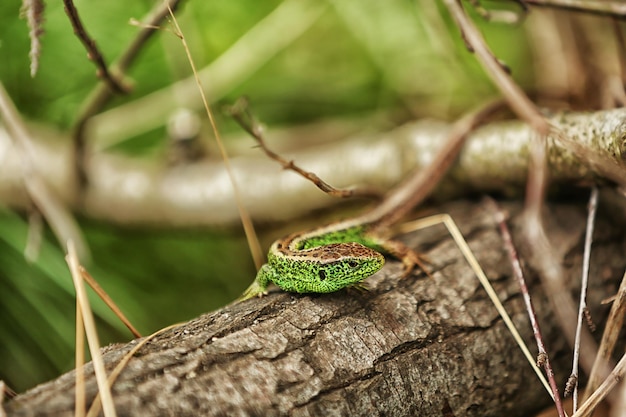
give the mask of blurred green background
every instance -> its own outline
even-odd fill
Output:
[[[225,90],[214,110],[244,94],[252,100],[257,117],[271,126],[286,126],[339,117],[371,117],[372,123],[389,126],[422,116],[451,118],[497,94],[472,56],[466,51],[456,29],[438,2],[393,0],[383,2],[363,1],[240,0],[183,2],[177,13],[198,68],[203,68],[225,52],[242,36],[279,8],[298,3],[316,11],[301,36],[292,39],[274,55],[267,52],[268,41],[249,54],[269,54],[261,64]],[[144,335],[172,323],[186,320],[230,302],[254,279],[255,271],[241,228],[213,230],[175,230],[164,225],[157,230],[124,228],[79,217],[94,258],[86,267]],[[62,252],[52,234],[47,230],[38,261],[30,265],[23,256],[28,230],[25,214],[4,208],[0,210],[0,377],[19,392],[74,367],[74,292]],[[81,105],[97,83],[95,69],[71,27],[60,2],[47,2],[39,72],[33,80],[29,73],[27,21],[19,18],[19,2],[0,2],[0,78],[21,113],[31,121],[70,130]],[[135,86],[132,95],[111,100],[107,108],[120,106],[192,74],[179,40],[168,31],[161,31],[146,46],[128,74]],[[111,0],[97,3],[81,1],[75,3],[89,32],[96,40],[108,63],[115,59],[139,29],[129,24],[131,18],[141,19],[157,2]],[[522,26],[479,22],[495,53],[513,69],[516,79],[524,85],[532,79],[525,36]],[[116,150],[149,159],[161,154],[166,146],[162,125],[116,145]],[[97,298],[91,297],[103,344],[129,341],[132,337]],[[217,120],[225,135],[239,129],[220,113]],[[283,40],[282,28],[268,28],[270,39]],[[289,17],[295,24],[307,20],[298,14]],[[232,61],[232,71],[238,71],[243,63]]]

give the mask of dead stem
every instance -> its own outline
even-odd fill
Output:
[[[506,222],[504,214],[493,199],[488,198],[486,200],[492,211],[498,224],[512,267],[514,274],[518,281],[526,307],[529,318],[538,349],[537,362],[537,366],[543,367],[547,376],[550,387],[557,411],[559,416],[562,417],[566,416],[563,406],[557,383],[555,379],[553,370],[546,350],[534,307],[529,292],[516,249],[513,243],[511,235]]]
[[[123,84],[122,80],[116,79],[110,72],[107,67],[102,54],[98,48],[95,41],[87,32],[80,18],[77,10],[72,0],[63,0],[65,11],[71,23],[76,35],[86,48],[89,59],[93,61],[98,69],[97,74],[99,78],[103,79],[110,89],[117,93],[125,94],[129,91],[129,87]]]
[[[580,297],[576,334],[575,338],[573,360],[571,376],[573,384],[568,384],[564,395],[573,395],[573,412],[576,412],[578,405],[578,363],[580,352],[580,338],[583,321],[584,312],[588,310],[586,302],[588,285],[590,259],[593,236],[598,200],[598,188],[593,186],[589,199],[587,223],[584,248]]]
[[[482,124],[503,107],[501,99],[484,104],[476,110],[467,114],[455,122],[448,133],[443,146],[435,155],[431,162],[426,166],[418,168],[395,188],[372,212],[372,216],[381,219],[378,225],[382,228],[394,224],[406,215],[418,204],[426,198],[439,183],[441,179],[448,171],[457,157],[469,134]]]
[[[499,89],[505,99],[511,108],[521,119],[525,121],[543,137],[549,132],[549,124],[522,90],[513,80],[508,72],[490,50],[487,45],[484,39],[476,27],[466,14],[459,0],[445,0],[443,1],[459,28],[469,50],[474,53],[488,75]]]

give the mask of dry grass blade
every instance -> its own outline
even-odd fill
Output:
[[[69,267],[76,291],[76,295],[83,319],[87,336],[87,340],[92,360],[97,383],[100,394],[103,399],[103,409],[105,417],[115,417],[116,413],[111,394],[110,387],[107,380],[106,373],[100,350],[99,340],[93,316],[80,272],[80,266],[73,242],[70,240],[67,244],[67,252],[66,261]]]
[[[86,394],[84,372],[85,355],[84,354],[84,324],[80,304],[78,296],[76,299],[76,304],[75,355],[75,412],[74,410],[75,417],[84,417],[86,412]]]
[[[618,396],[618,400],[613,406],[611,413],[611,417],[622,417],[626,415],[626,384],[622,381],[619,388]]]
[[[29,196],[50,225],[60,243],[64,245],[69,239],[75,243],[80,259],[86,260],[89,256],[88,249],[77,224],[70,213],[52,192],[43,180],[33,165],[32,158],[33,154],[31,140],[25,125],[1,82],[0,85],[0,113],[19,152],[23,168],[23,180]]]
[[[200,71],[199,76],[203,83],[211,83],[210,102],[214,102],[224,97],[227,93],[246,80],[273,57],[290,45],[318,21],[328,6],[327,2],[322,2],[315,0],[287,0],[279,3],[274,10],[238,39],[229,49]],[[192,109],[200,108],[202,104],[195,94],[197,90],[197,84],[191,76],[126,104],[118,106],[97,115],[89,120],[90,132],[93,132],[102,147],[112,145],[133,136],[143,134],[154,129],[162,124],[163,120],[177,108],[177,101],[171,97],[186,97],[185,107]],[[169,6],[174,10],[179,0],[169,0]],[[159,22],[151,21],[154,26]]]

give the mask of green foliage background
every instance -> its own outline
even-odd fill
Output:
[[[232,102],[243,93],[251,98],[258,118],[271,125],[287,125],[342,116],[375,116],[389,125],[420,116],[451,117],[495,94],[494,89],[466,49],[446,13],[428,1],[414,3],[403,0],[371,2],[349,1],[324,1],[325,10],[312,27],[229,92],[222,103]],[[177,321],[186,320],[230,302],[253,280],[255,271],[241,230],[173,230],[165,225],[157,230],[123,228],[86,219],[79,219],[94,257],[88,269],[144,335]],[[53,236],[47,231],[38,261],[31,265],[22,257],[28,231],[25,214],[3,208],[0,212],[0,377],[18,392],[73,368],[74,342],[74,292],[62,252]],[[29,76],[29,42],[26,21],[19,18],[19,2],[0,2],[0,77],[22,115],[31,121],[70,130],[81,105],[98,82],[94,67],[70,26],[61,2],[47,2],[39,73],[34,79]],[[198,68],[208,65],[250,29],[282,3],[277,1],[240,0],[183,2],[178,15]],[[191,73],[179,40],[164,30],[147,44],[128,76],[135,82],[132,95],[114,99],[108,107],[117,106],[173,83]],[[112,0],[103,2],[76,1],[77,7],[90,34],[96,39],[108,62],[116,58],[138,29],[128,23],[130,18],[141,19],[157,2]],[[481,25],[495,53],[509,65],[520,82],[531,77],[527,69],[527,52],[521,27],[494,24]],[[103,343],[128,341],[131,336],[96,297],[92,297]],[[155,158],[164,149],[163,128],[124,143],[118,150]],[[236,128],[221,116],[220,125],[226,133]]]

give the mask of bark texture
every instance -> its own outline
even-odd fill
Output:
[[[399,263],[391,261],[379,273],[367,280],[370,291],[346,290],[327,295],[293,295],[274,290],[269,296],[232,305],[199,317],[155,337],[134,356],[111,389],[119,416],[281,416],[477,416],[526,415],[548,404],[550,400],[443,226],[409,235],[406,241],[425,251],[431,262],[432,279],[419,272],[401,280]],[[491,215],[483,205],[463,202],[448,207],[526,340],[532,339],[521,297]],[[600,325],[608,306],[600,306],[600,301],[614,292],[625,267],[623,231],[600,217],[592,256],[591,283],[588,305]],[[579,278],[585,221],[585,204],[551,206],[546,218],[553,243],[559,250],[573,291]],[[8,416],[72,416],[74,404],[74,371],[18,396],[4,406]],[[533,285],[533,298],[561,387],[567,377],[570,352],[553,319],[547,300],[538,285]],[[104,357],[109,371],[137,342],[110,347]],[[97,389],[92,366],[86,366],[86,396],[91,404]],[[507,206],[511,213],[519,212],[520,205]],[[536,283],[531,270],[528,278]]]

